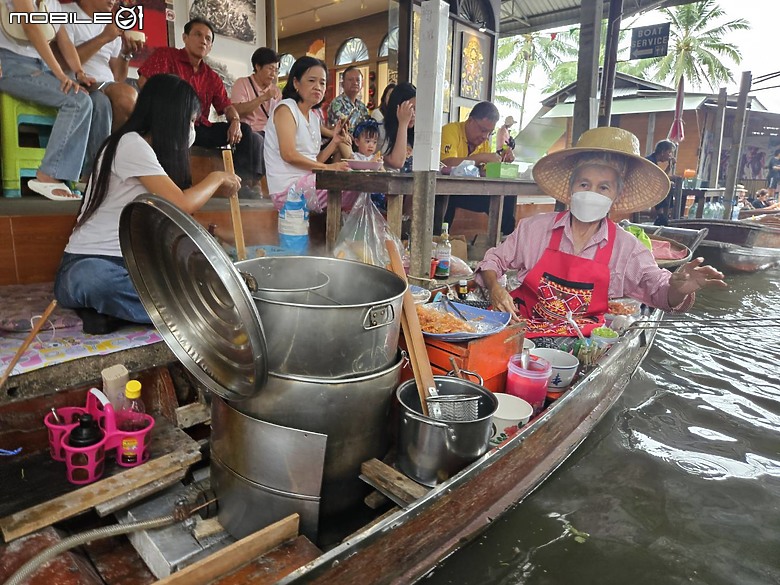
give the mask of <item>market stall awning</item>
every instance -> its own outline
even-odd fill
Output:
[[[580,23],[582,0],[501,0],[499,32],[502,37],[525,34],[550,28]],[[667,7],[695,2],[696,0],[634,0],[624,3],[623,18],[660,7]],[[604,0],[604,17],[608,17],[609,1]]]
[[[566,130],[566,118],[546,118],[538,115],[522,129],[515,138],[516,147],[514,153],[516,162],[534,163],[547,153],[551,146],[562,137]]]
[[[675,111],[676,96],[655,98],[645,97],[617,100],[612,102],[612,115],[629,114],[637,114],[659,112],[671,112]],[[574,102],[564,102],[556,105],[542,117],[547,118],[568,118],[573,116]],[[707,95],[694,95],[684,97],[684,110],[696,110],[707,100]]]

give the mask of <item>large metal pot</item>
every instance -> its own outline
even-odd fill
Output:
[[[219,498],[219,521],[234,538],[242,538],[294,512],[301,516],[301,532],[316,541],[319,518],[320,496],[327,439],[325,435],[272,424],[238,412],[221,398],[214,396],[212,400],[211,474],[212,488]]]
[[[268,382],[263,391],[249,399],[230,403],[234,409],[256,419],[282,426],[327,435],[327,442],[321,492],[321,514],[327,516],[341,512],[360,502],[367,492],[366,485],[358,478],[361,464],[369,459],[384,457],[388,444],[388,413],[393,392],[399,382],[402,359],[397,350],[394,364],[380,372],[346,379],[308,378],[270,372]],[[263,447],[236,444],[231,447],[239,452]],[[258,472],[254,472],[253,480],[258,481]]]
[[[398,467],[408,476],[423,484],[431,487],[446,480],[485,453],[488,449],[492,430],[491,423],[492,416],[499,404],[493,393],[483,387],[466,380],[445,376],[434,376],[439,395],[479,394],[478,418],[474,421],[456,422],[436,420],[423,415],[415,379],[408,380],[398,387],[396,395],[401,407],[398,459]]]
[[[252,293],[263,324],[265,336],[269,341],[267,359],[269,371],[283,374],[322,378],[339,378],[380,371],[394,363],[400,329],[400,314],[405,284],[401,278],[387,270],[358,262],[318,257],[273,257],[242,261],[234,266],[246,276],[251,290],[254,281],[259,288]],[[307,277],[311,284],[310,291],[273,291],[274,279],[284,282],[295,282],[298,289],[304,288]],[[329,281],[322,287],[322,275],[327,275]]]

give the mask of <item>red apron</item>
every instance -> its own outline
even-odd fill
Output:
[[[527,274],[522,284],[511,293],[522,317],[527,320],[526,338],[546,336],[575,336],[576,332],[566,321],[566,315],[569,310],[585,336],[589,336],[591,330],[604,324],[604,315],[607,311],[610,276],[609,262],[612,254],[616,232],[616,224],[607,219],[608,235],[607,244],[598,250],[592,261],[559,250],[564,230],[564,226],[554,229],[547,248],[538,262]],[[562,217],[562,213],[556,217],[556,222]]]

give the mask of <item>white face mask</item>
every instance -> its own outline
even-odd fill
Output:
[[[194,143],[196,138],[196,134],[194,124],[190,124],[189,132],[188,147],[191,147]]]
[[[573,193],[570,204],[570,210],[573,216],[584,223],[589,223],[601,220],[606,217],[614,200],[606,196],[592,191],[582,191]]]

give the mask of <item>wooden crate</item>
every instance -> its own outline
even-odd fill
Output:
[[[444,375],[452,369],[450,358],[452,356],[459,368],[476,372],[484,378],[484,386],[494,392],[503,392],[505,387],[507,366],[510,357],[521,351],[524,337],[524,328],[520,326],[509,327],[494,335],[466,342],[448,342],[426,337],[426,348],[434,375]],[[413,377],[411,368],[404,368],[402,372],[402,382]],[[405,350],[406,344],[402,335],[399,344]]]

